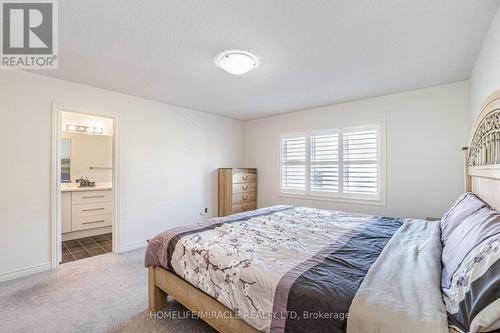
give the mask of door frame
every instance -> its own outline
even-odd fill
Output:
[[[119,185],[118,180],[119,176],[118,163],[118,129],[116,116],[104,115],[63,106],[52,101],[52,133],[51,176],[51,266],[53,269],[58,267],[62,259],[62,250],[61,246],[62,238],[61,213],[61,176],[60,172],[61,166],[61,150],[62,128],[62,112],[64,111],[82,114],[83,115],[96,116],[113,120],[113,142],[112,171],[112,192],[113,202],[112,225],[112,253],[118,253],[119,235]]]

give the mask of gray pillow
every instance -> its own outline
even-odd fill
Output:
[[[448,314],[450,325],[465,332],[489,332],[500,328],[500,260],[500,212],[494,210],[472,193],[464,193],[441,220],[441,237],[443,245],[442,260],[442,285],[443,297]]]

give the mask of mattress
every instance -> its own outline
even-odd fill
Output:
[[[156,236],[149,242],[145,260],[145,266],[161,266],[173,272],[220,302],[256,329],[265,332],[375,332],[400,332],[403,322],[407,332],[423,332],[447,332],[446,317],[440,293],[440,257],[439,224],[416,220],[375,216],[291,206],[276,206],[226,217],[211,219],[205,223],[171,229]]]

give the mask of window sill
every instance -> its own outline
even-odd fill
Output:
[[[304,200],[325,201],[330,202],[334,202],[348,204],[364,205],[375,206],[381,206],[386,207],[386,200],[377,200],[354,198],[347,198],[335,197],[312,195],[307,195],[288,193],[278,192],[277,196],[279,197],[300,199]]]

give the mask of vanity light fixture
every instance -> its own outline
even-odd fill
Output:
[[[225,51],[221,53],[216,57],[215,62],[217,66],[221,68],[227,72],[234,75],[239,75],[244,74],[254,69],[258,65],[258,61],[256,57],[252,54],[248,52],[237,50],[233,50],[229,51]]]
[[[70,132],[82,132],[96,134],[102,134],[103,132],[103,128],[99,127],[87,126],[83,126],[77,125],[69,124],[66,126],[66,130]]]

